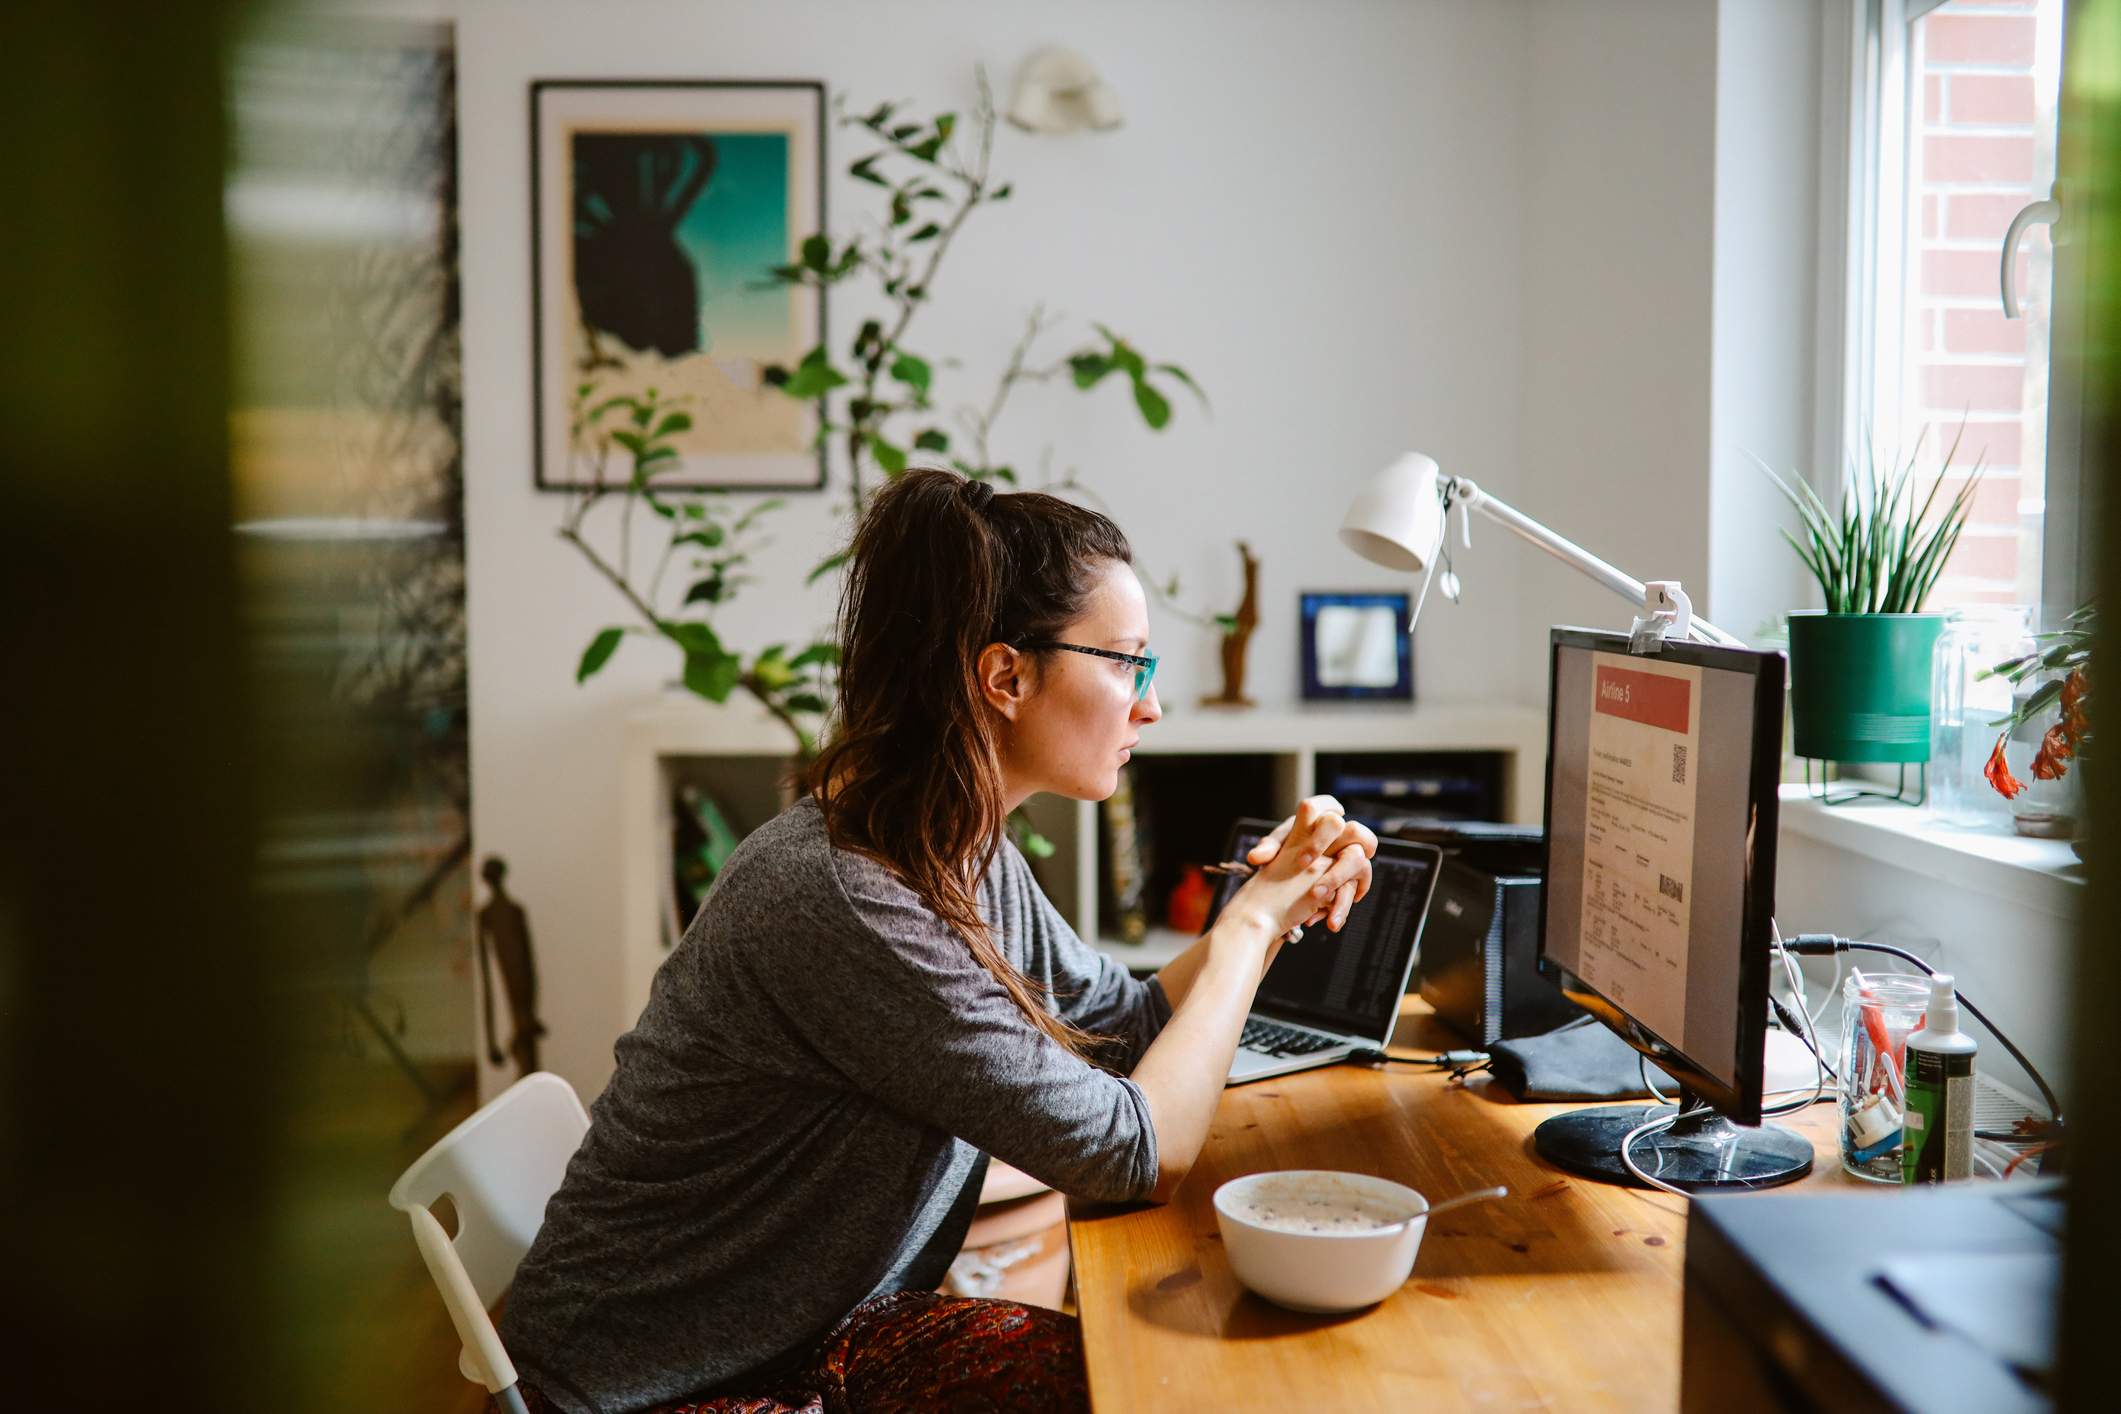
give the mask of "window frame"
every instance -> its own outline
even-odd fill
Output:
[[[1884,289],[1904,290],[1899,266],[1905,251],[1905,202],[1885,202],[1883,194],[1904,189],[1907,157],[1907,27],[1948,0],[1829,0],[1822,34],[1820,234],[1815,439],[1816,489],[1831,502],[1840,497],[1852,459],[1878,417],[1875,370],[1883,358],[1905,367],[1899,344],[1905,320],[1878,318]],[[2055,239],[2050,318],[2049,385],[2038,615],[2042,628],[2059,624],[2088,597],[2092,528],[2083,512],[2081,453],[2085,286],[2082,249],[2063,237]],[[2062,91],[2068,94],[2069,35],[2080,7],[2065,2]],[[2059,171],[2054,195],[2065,203],[2059,227],[2071,222],[2064,174]],[[2066,128],[2073,119],[2065,100],[2057,121]],[[2070,150],[2066,134],[2058,138],[2058,153]]]

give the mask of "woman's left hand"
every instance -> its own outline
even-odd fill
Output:
[[[1370,862],[1376,851],[1378,839],[1368,827],[1345,820],[1340,835],[1321,853],[1334,858],[1339,865],[1351,864],[1347,851],[1358,851],[1352,860],[1353,873],[1343,882],[1327,905],[1306,922],[1306,927],[1326,918],[1329,929],[1338,932],[1344,925],[1351,906],[1367,894],[1373,877]],[[1276,858],[1298,819],[1291,815],[1250,850],[1245,859],[1256,867],[1262,867]],[[1345,817],[1344,807],[1332,795],[1320,795],[1307,798],[1302,804],[1312,816],[1325,813]]]

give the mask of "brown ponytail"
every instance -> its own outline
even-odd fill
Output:
[[[1053,639],[1084,610],[1102,560],[1131,563],[1131,549],[1120,530],[1104,516],[1042,493],[995,494],[991,485],[932,468],[899,475],[875,496],[853,537],[840,605],[838,702],[826,745],[804,775],[802,787],[819,800],[834,844],[872,856],[892,871],[950,926],[1035,1026],[1078,1055],[1089,1055],[1100,1039],[1051,1014],[1033,984],[1006,960],[977,909],[977,885],[1002,843],[1006,812],[999,764],[998,717],[981,694],[977,662],[987,645]]]

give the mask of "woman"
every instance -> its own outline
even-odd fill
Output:
[[[1168,1199],[1201,1149],[1252,994],[1288,928],[1323,918],[1336,931],[1367,885],[1375,839],[1319,797],[1253,852],[1260,866],[1201,940],[1146,984],[1081,943],[1044,898],[1003,823],[1034,792],[1104,799],[1143,729],[1159,720],[1143,597],[1124,537],[1107,518],[1041,493],[1003,494],[945,471],[915,470],[880,491],[855,534],[841,608],[840,698],[832,734],[792,807],[745,839],[654,984],[641,1021],[616,1046],[617,1068],[511,1291],[502,1331],[534,1407],[603,1414],[687,1402],[709,1410],[1086,1407],[1075,1322],[1034,1308],[934,1294],[967,1229],[990,1154],[1074,1196],[1120,1201]]]

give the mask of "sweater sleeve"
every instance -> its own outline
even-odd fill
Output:
[[[1099,1058],[1122,1074],[1130,1073],[1171,1015],[1171,1006],[1156,979],[1136,980],[1120,962],[1086,944],[1055,908],[1036,881],[1025,858],[1013,843],[1005,845],[996,863],[1000,874],[996,912],[1012,923],[1012,951],[1025,974],[1050,989],[1057,1014],[1074,1025],[1112,1040],[1114,1049]]]
[[[784,930],[779,945],[758,959],[756,982],[819,1059],[853,1087],[912,1119],[935,1126],[1071,1195],[1118,1202],[1144,1197],[1153,1189],[1157,1172],[1156,1140],[1146,1100],[1136,1084],[1090,1065],[1040,1031],[1023,1016],[999,981],[972,957],[960,939],[902,883],[860,856],[838,854],[833,865],[838,899],[825,898],[807,926]]]

